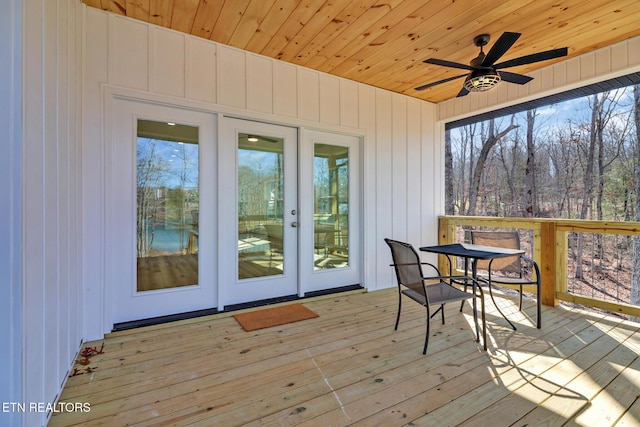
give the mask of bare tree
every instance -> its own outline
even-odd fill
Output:
[[[483,143],[477,161],[473,170],[470,186],[469,206],[467,211],[467,215],[475,215],[479,191],[482,179],[482,176],[489,153],[498,142],[512,130],[518,127],[514,122],[514,116],[512,116],[510,125],[503,130],[496,133],[495,130],[495,123],[494,119],[490,119],[487,138]]]
[[[149,251],[153,244],[154,234],[154,223],[158,207],[158,203],[157,192],[162,191],[162,177],[166,171],[166,165],[156,155],[156,140],[144,140],[138,143],[136,177],[137,183],[137,257],[148,257]]]
[[[597,94],[592,96],[591,114],[591,118],[589,130],[589,140],[583,182],[583,189],[582,200],[579,219],[583,220],[586,219],[591,205],[593,193],[593,183],[595,171],[595,165],[594,165],[597,146],[601,129],[599,120],[606,96],[605,94],[599,95]],[[576,237],[577,238],[575,258],[575,278],[583,279],[582,257],[584,241],[582,233],[578,233]]]
[[[635,211],[635,220],[640,222],[640,85],[635,85],[633,90],[634,100],[634,119],[636,131],[635,152],[635,165],[636,173],[635,192],[636,196]],[[640,305],[640,236],[634,236],[633,241],[634,252],[633,259],[632,281],[631,288],[630,303],[636,305]],[[632,320],[640,321],[637,317]]]
[[[525,217],[533,217],[538,215],[537,199],[535,174],[536,174],[535,154],[534,133],[534,129],[536,113],[535,109],[526,111],[527,126],[526,135],[527,157],[525,171]]]
[[[448,128],[445,132],[445,215],[454,215],[455,213],[454,179],[453,172],[453,158],[451,146],[451,133]]]

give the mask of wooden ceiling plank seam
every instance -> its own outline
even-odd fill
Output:
[[[446,27],[448,31],[457,31],[463,34],[469,34],[468,40],[459,39],[456,43],[456,51],[472,51],[476,53],[463,63],[467,63],[480,51],[473,43],[473,38],[481,28],[486,28],[479,18],[473,19],[486,5],[477,2],[471,7],[460,2],[456,2],[432,15],[428,20],[411,31],[417,33],[416,40],[410,41],[399,39],[393,40],[388,48],[394,55],[383,55],[378,51],[352,71],[366,80],[371,75],[374,79],[382,77],[377,74],[386,70],[395,73],[394,68],[406,70],[410,66],[417,64],[428,65],[421,62],[426,58],[422,53],[425,46],[433,46],[432,40],[438,42],[438,35],[442,33],[442,27]],[[491,9],[481,17],[492,23],[504,13],[506,6],[501,10]],[[515,6],[512,2],[509,6]],[[349,75],[348,71],[345,75]]]
[[[101,0],[102,9],[111,12],[127,16],[126,15],[126,7],[125,0]]]
[[[210,39],[213,31],[216,25],[224,3],[223,1],[200,0],[191,32],[192,35],[206,39]]]
[[[341,11],[347,7],[350,2],[336,2],[332,0],[327,0],[321,7],[289,42],[278,55],[278,59],[293,63],[295,59],[300,52],[316,35],[320,31],[332,22]]]
[[[127,16],[145,22],[149,22],[150,12],[150,0],[126,0],[126,12]]]
[[[252,0],[235,29],[229,40],[229,45],[246,50],[246,46],[254,33],[257,31],[260,25],[274,5],[272,2],[261,0]]]
[[[318,66],[318,70],[325,72],[333,72],[334,69],[360,51],[394,26],[407,15],[417,10],[424,2],[415,0],[405,0],[375,21],[360,34],[356,38],[352,38],[352,42],[346,45],[320,65]]]
[[[251,52],[260,53],[283,25],[291,14],[298,6],[301,0],[277,0],[258,27],[258,28],[246,45],[246,49]]]
[[[473,44],[473,37],[481,33],[488,33],[493,37],[488,47],[490,48],[502,33],[492,34],[492,29],[497,27],[504,28],[502,24],[496,25],[504,19],[504,8],[494,17],[495,8],[492,13],[483,15],[484,22],[475,20],[471,20],[459,26],[451,25],[447,28],[456,28],[456,31],[470,36],[465,40],[466,44],[461,41],[449,43],[436,48],[432,47],[428,50],[438,52],[431,55],[424,55],[420,50],[412,49],[408,51],[404,48],[401,53],[406,54],[404,58],[384,68],[380,67],[379,74],[374,78],[378,81],[384,81],[390,77],[397,80],[396,74],[401,70],[407,77],[402,80],[409,84],[419,85],[410,82],[422,81],[423,78],[431,78],[424,83],[445,79],[460,74],[460,70],[456,69],[423,63],[425,59],[436,57],[466,64],[478,55],[480,49]],[[426,39],[437,36],[438,27],[436,33],[430,32],[422,38]],[[523,7],[533,7],[540,2],[532,1],[533,5],[523,3]],[[517,12],[512,10],[510,14]]]
[[[240,23],[251,0],[226,0],[224,3],[216,24],[209,39],[223,44],[229,45],[229,41],[233,33]]]
[[[375,4],[379,0],[361,0],[358,2],[350,2],[348,6],[343,10],[323,28],[319,31],[309,43],[301,49],[300,53],[292,61],[293,63],[303,66],[320,51],[338,37],[345,29],[350,27],[354,22]]]
[[[567,21],[567,15],[557,15],[544,18],[548,25],[557,25],[564,29],[554,31],[554,38],[545,38],[547,44],[543,46],[529,45],[528,39],[536,40],[545,33],[529,31],[526,29],[520,30],[527,39],[521,38],[518,42],[499,62],[529,54],[559,47],[566,41],[568,36],[573,33],[578,34],[582,30],[570,26],[562,25]],[[377,75],[378,80],[370,82],[375,85],[379,85],[393,91],[403,88],[401,93],[410,94],[411,90],[407,90],[407,83],[399,82],[395,76],[398,70],[383,70]],[[539,68],[551,65],[567,58],[567,57],[519,67],[509,68],[509,71],[526,74]],[[449,73],[441,73],[437,75],[425,70],[424,75],[429,75],[434,82],[459,73],[459,70],[449,69]],[[591,11],[596,15],[601,15],[603,11],[611,7],[606,2]],[[571,46],[570,57],[587,52],[587,51],[578,51],[575,46]],[[462,84],[458,81],[447,84],[453,91]],[[528,26],[527,28],[538,28],[543,27],[542,21]],[[591,22],[587,20],[576,27],[592,26]],[[568,21],[575,22],[577,16],[570,16]],[[527,47],[526,51],[518,50],[524,43]],[[414,86],[420,85],[423,80],[416,79]],[[397,80],[395,85],[389,84],[389,80]],[[590,29],[597,33],[602,31],[599,29]],[[447,67],[437,67],[445,69]]]
[[[83,3],[87,6],[99,9],[103,9],[102,7],[101,0],[83,0]]]
[[[193,25],[200,0],[178,0],[173,3],[173,11],[170,28],[190,35],[193,28]]]
[[[367,30],[371,28],[371,22],[376,22],[400,4],[404,0],[388,0],[383,4],[377,3],[372,6],[352,23],[343,29],[331,43],[326,45],[305,63],[301,65],[321,71],[328,71],[326,70],[321,70],[322,65],[338,55],[340,51],[356,43],[360,39],[364,39]]]
[[[298,8],[292,12],[289,19],[281,26],[272,39],[263,49],[260,53],[273,58],[279,59],[279,55],[284,47],[288,44],[317,12],[326,0],[302,0]]]
[[[174,0],[155,0],[150,3],[150,15],[149,22],[153,24],[161,26],[167,28],[171,28],[171,23],[173,15],[174,5]]]
[[[492,39],[488,47],[489,49],[502,33],[492,34],[492,28],[503,28],[508,25],[503,23],[505,17],[501,13],[491,19],[492,14],[487,14],[483,16],[493,20],[478,26],[468,22],[460,26],[457,30],[466,34],[470,34],[466,48],[461,42],[451,43],[438,49],[437,54],[430,56],[407,57],[399,63],[392,64],[386,68],[378,70],[378,74],[372,79],[389,87],[394,83],[400,85],[397,76],[400,71],[407,76],[402,80],[405,86],[412,86],[409,90],[419,85],[444,79],[460,74],[460,70],[456,69],[423,63],[425,59],[436,57],[440,59],[445,59],[467,64],[479,54],[479,48],[474,45],[472,34],[476,35],[485,31],[491,35]],[[540,1],[532,1],[533,5],[523,4],[523,6],[535,9]],[[459,81],[453,81],[447,85],[453,87],[462,85]],[[517,19],[517,10],[508,13]],[[407,64],[414,64],[418,66],[410,68]],[[429,37],[433,33],[429,33],[425,38]],[[460,57],[466,52],[466,56]],[[537,13],[538,9],[532,12]]]
[[[82,0],[85,5],[207,39],[251,52],[389,91],[436,103],[456,97],[464,77],[418,92],[413,89],[417,86],[462,74],[460,70],[422,63],[430,57],[468,64],[480,51],[473,43],[473,37],[487,32],[492,38],[486,52],[504,31],[520,32],[523,36],[496,62],[500,62],[566,45],[570,56],[509,68],[510,72],[525,74],[639,36],[640,2],[636,0],[589,0],[484,0],[480,2],[469,2],[445,0],[208,0]]]
[[[370,64],[375,64],[376,59],[384,60],[392,52],[392,45],[397,46],[398,44],[405,43],[413,37],[419,37],[419,31],[415,30],[430,19],[435,1],[433,0],[423,4],[420,8],[392,25],[387,25],[389,29],[373,40],[341,64],[331,71],[340,75],[344,73],[360,74],[362,71],[370,68]],[[469,6],[460,2],[450,3],[449,7],[454,7],[456,9],[466,10]],[[439,3],[444,7],[438,10],[439,12],[447,8],[445,4]]]

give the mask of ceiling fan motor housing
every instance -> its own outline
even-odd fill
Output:
[[[489,90],[499,83],[501,79],[499,73],[491,68],[485,69],[477,69],[472,71],[465,80],[464,85],[465,89],[471,92],[483,92]]]

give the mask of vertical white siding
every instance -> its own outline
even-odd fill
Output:
[[[527,101],[536,98],[605,80],[640,70],[640,36],[568,60],[557,63],[530,73],[534,80],[525,85],[501,84],[497,89],[482,93],[472,93],[467,96],[448,100],[438,104],[438,120],[445,122]]]
[[[297,67],[293,65],[278,61],[274,62],[274,113],[277,115],[292,118],[297,117],[298,104],[297,101],[297,93],[296,89],[298,85],[297,76]]]
[[[113,268],[104,257],[104,248],[110,244],[108,237],[103,236],[104,216],[96,210],[112,208],[101,204],[105,189],[103,170],[105,163],[101,147],[103,127],[101,84],[144,90],[149,96],[170,95],[179,104],[194,103],[213,112],[230,109],[237,115],[294,126],[309,127],[330,131],[355,133],[363,136],[362,156],[364,213],[362,224],[363,238],[364,285],[371,290],[393,286],[393,273],[389,266],[389,251],[382,238],[389,237],[407,240],[416,245],[436,243],[437,222],[434,213],[442,212],[440,150],[433,145],[441,143],[435,133],[435,105],[208,41],[131,20],[92,8],[85,8],[86,34],[84,88],[84,137],[85,169],[84,194],[87,212],[85,216],[87,237],[85,241],[87,269],[100,272]],[[108,312],[101,318],[89,314],[104,309],[105,274],[87,275],[85,323],[87,339],[99,338],[110,325]],[[184,72],[175,72],[170,65],[159,66],[159,57],[184,59]],[[135,65],[122,62],[135,55]],[[160,82],[166,82],[167,89],[160,87]],[[159,36],[166,42],[158,43]]]
[[[340,79],[336,77],[325,74],[319,74],[319,100],[318,104],[320,109],[319,113],[320,117],[319,121],[326,124],[339,125],[340,123],[341,100],[340,95]]]
[[[78,147],[80,63],[79,47],[81,22],[78,18],[80,6],[76,0],[35,1],[22,1],[25,29],[22,50],[25,59],[22,74],[24,93],[22,153],[22,272],[22,320],[23,326],[22,395],[17,402],[53,402],[65,381],[81,343],[81,307],[79,303],[82,255],[81,248],[81,221],[82,215],[79,191],[81,166]],[[44,425],[47,413],[27,412],[22,415],[22,425]]]
[[[320,98],[319,73],[315,71],[301,68],[297,68],[297,83],[296,92],[298,95],[297,104],[298,108],[298,112],[297,116],[302,119],[315,122],[318,122],[320,118]]]
[[[216,45],[197,38],[190,37],[186,39],[187,46],[186,49],[186,98],[207,102],[215,103],[217,98],[216,93]]]
[[[149,90],[153,92],[180,97],[185,97],[185,35],[160,28],[154,28],[150,33],[149,76]],[[176,55],[163,55],[164,51],[176,52]]]
[[[372,208],[375,213],[373,228],[363,232],[366,234],[371,233],[375,238],[374,244],[378,249],[376,260],[383,261],[389,250],[383,240],[387,237],[397,237],[393,234],[394,226],[394,220],[398,220],[397,215],[394,219],[393,192],[394,179],[392,175],[394,171],[393,166],[394,162],[392,138],[392,94],[386,91],[376,90],[375,97],[375,124],[376,140],[375,151],[373,156],[375,164],[375,175],[365,177],[365,186],[375,183],[377,204],[365,206],[365,211]],[[387,262],[376,262],[375,278],[389,276],[390,270]]]
[[[408,233],[408,222],[406,221],[409,205],[407,186],[408,171],[407,164],[409,155],[407,136],[407,97],[393,94],[391,100],[391,125],[390,130],[393,143],[388,158],[391,159],[391,177],[392,188],[390,196],[390,203],[392,219],[391,223],[392,227],[391,234],[399,240],[407,241]],[[384,155],[381,160],[385,159]]]
[[[20,73],[22,57],[21,46],[21,11],[22,4],[21,0],[11,0],[4,3],[4,10],[0,17],[0,55],[3,59],[0,64],[0,138],[3,154],[0,159],[0,198],[3,202],[0,211],[0,285],[0,340],[3,344],[0,372],[0,402],[13,402],[22,400],[23,385],[21,381],[24,362],[21,358],[22,351],[21,340],[23,306],[21,291],[22,279],[21,268],[23,261],[22,257],[21,226],[21,158],[22,122],[21,77]],[[21,415],[17,413],[0,413],[0,425],[19,425]]]
[[[247,90],[246,77],[246,55],[241,51],[221,45],[220,44],[217,48],[219,62],[217,64],[218,85],[219,103],[241,109],[244,109],[246,105]],[[220,67],[220,63],[224,63],[226,67]],[[191,65],[199,66],[197,63]]]
[[[147,25],[122,17],[114,16],[109,21],[108,43],[109,51],[108,69],[111,84],[143,90],[147,90],[149,85],[149,42],[150,32]],[[93,28],[87,27],[87,32],[91,32]],[[163,72],[157,69],[153,71]]]
[[[273,61],[258,55],[247,55],[247,63],[248,109],[266,113],[273,113],[273,107],[274,103],[273,98]]]

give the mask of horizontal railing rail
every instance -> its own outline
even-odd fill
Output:
[[[571,290],[569,284],[569,263],[573,254],[570,250],[569,239],[590,234],[599,235],[613,235],[629,237],[640,235],[640,222],[621,222],[559,219],[483,217],[455,216],[440,216],[438,244],[455,243],[464,240],[464,230],[481,228],[488,229],[505,229],[528,230],[531,236],[530,255],[539,264],[542,284],[541,300],[544,305],[556,306],[560,300],[581,305],[632,316],[640,317],[640,306],[618,301],[580,294]],[[618,280],[627,292],[632,286],[629,274],[625,274],[625,280]],[[439,256],[439,267],[446,271],[449,267],[446,257]],[[602,267],[608,272],[622,267],[613,265]],[[627,252],[629,257],[633,257],[633,249]]]

